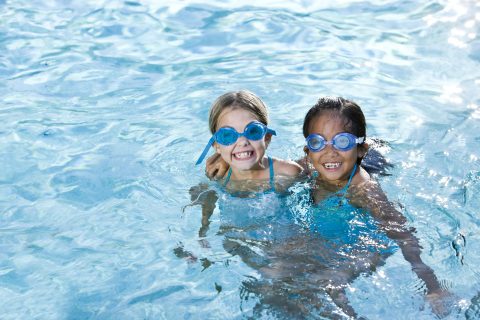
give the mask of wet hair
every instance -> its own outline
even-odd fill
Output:
[[[306,114],[303,125],[303,132],[305,139],[311,133],[310,131],[314,120],[322,115],[326,114],[330,114],[335,117],[340,117],[344,122],[344,130],[358,137],[366,137],[366,122],[364,114],[359,105],[352,101],[339,97],[322,97],[317,102]],[[359,165],[362,159],[358,159],[358,163]]]
[[[218,97],[212,105],[209,114],[209,127],[212,134],[214,134],[217,130],[218,119],[221,113],[228,108],[245,110],[251,113],[256,117],[258,121],[268,126],[268,111],[266,106],[260,98],[250,91],[242,90],[240,91],[235,91],[226,93]]]
[[[339,97],[322,97],[317,102],[306,114],[303,125],[303,132],[305,139],[310,133],[310,129],[315,118],[327,113],[340,116],[344,121],[344,128],[346,131],[359,137],[366,137],[366,122],[365,117],[359,105],[352,101]]]

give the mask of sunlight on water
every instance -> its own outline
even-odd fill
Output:
[[[321,318],[347,318],[326,292],[336,283],[342,283],[351,305],[359,315],[373,319],[436,319],[424,298],[425,284],[417,278],[400,252],[377,231],[365,213],[320,210],[313,216],[306,184],[295,185],[289,198],[232,199],[213,183],[208,184],[219,196],[208,226],[202,225],[202,208],[192,202],[192,187],[208,183],[202,167],[193,164],[208,140],[208,109],[215,97],[229,90],[248,89],[258,94],[269,107],[272,126],[277,132],[267,152],[274,157],[297,159],[304,155],[301,127],[306,110],[322,95],[342,95],[359,103],[366,114],[370,143],[393,165],[377,178],[391,201],[406,217],[423,246],[422,259],[433,268],[442,285],[459,298],[451,319],[476,319],[480,313],[479,237],[480,149],[480,40],[480,2],[471,0],[365,1],[266,0],[246,5],[244,1],[61,1],[0,1],[0,93],[2,97],[0,139],[0,319],[162,319]],[[345,284],[341,263],[357,270],[358,277]],[[374,264],[374,250],[383,258]]]

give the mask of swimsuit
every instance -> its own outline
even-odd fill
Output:
[[[269,256],[264,250],[269,251],[273,243],[282,243],[301,229],[292,222],[289,209],[285,205],[285,198],[276,193],[275,184],[274,163],[272,158],[268,157],[269,169],[269,186],[267,190],[260,192],[250,192],[225,190],[230,180],[231,174],[231,168],[225,180],[219,187],[223,192],[219,193],[218,207],[220,212],[219,219],[219,234],[224,235],[223,247],[231,254],[240,256],[244,262],[251,266],[268,266]]]
[[[346,185],[340,190],[334,193],[316,204],[314,202],[312,196],[312,190],[307,187],[301,188],[299,192],[290,196],[287,200],[287,204],[290,208],[293,219],[297,225],[303,226],[304,229],[312,233],[313,237],[321,237],[333,247],[329,250],[339,257],[336,257],[341,261],[346,256],[356,257],[367,256],[375,252],[383,256],[388,256],[399,248],[394,241],[387,237],[385,233],[379,229],[376,220],[365,210],[351,205],[346,195],[357,168],[355,165]]]

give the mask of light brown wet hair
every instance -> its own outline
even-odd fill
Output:
[[[225,110],[229,108],[246,110],[256,117],[258,121],[268,126],[268,112],[267,107],[260,98],[250,91],[242,90],[240,91],[235,91],[226,93],[218,97],[212,105],[209,114],[209,127],[212,134],[213,134],[218,130],[217,125],[220,114]]]

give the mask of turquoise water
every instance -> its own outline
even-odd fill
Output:
[[[209,138],[207,126],[208,107],[217,96],[229,90],[248,89],[258,94],[270,107],[272,127],[278,132],[268,151],[270,155],[295,159],[302,155],[301,126],[305,112],[321,95],[341,95],[359,102],[366,114],[369,135],[379,137],[390,143],[382,151],[395,166],[380,182],[387,194],[404,211],[424,248],[422,257],[435,271],[444,286],[458,297],[457,309],[448,317],[455,319],[480,319],[479,231],[480,153],[480,4],[475,1],[321,1],[260,1],[250,6],[238,1],[180,1],[159,3],[155,1],[0,1],[0,92],[1,98],[0,169],[0,311],[3,319],[167,319],[282,318],[275,304],[262,303],[261,285],[251,290],[251,282],[263,283],[269,292],[283,292],[285,283],[268,287],[269,280],[253,262],[227,248],[220,209],[216,208],[206,235],[207,244],[199,240],[201,212],[198,206],[183,208],[190,203],[189,187],[206,181],[202,169],[193,165]],[[370,319],[435,319],[423,297],[423,286],[398,251],[373,273],[360,276],[349,285],[348,298],[357,313]],[[310,318],[331,317],[339,312],[323,298],[296,291],[299,303],[314,304],[315,297],[324,302],[324,313],[311,312]],[[254,238],[272,237],[267,223],[256,226]],[[280,238],[296,230],[280,218]],[[251,204],[256,210],[272,209],[270,201]],[[246,243],[254,252],[262,243]]]

